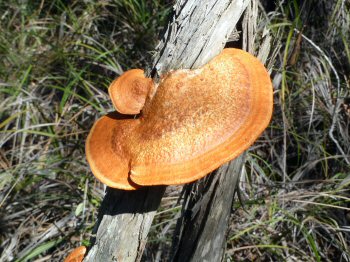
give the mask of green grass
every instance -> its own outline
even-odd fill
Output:
[[[0,261],[61,261],[72,248],[89,242],[104,190],[103,185],[94,179],[85,160],[84,146],[86,137],[94,121],[113,109],[107,93],[107,87],[113,79],[127,69],[145,66],[151,62],[151,55],[171,8],[171,1],[120,0],[86,1],[43,0],[39,1],[0,1],[0,249]],[[272,36],[271,59],[269,63],[275,91],[274,115],[270,126],[251,150],[247,158],[240,184],[240,194],[243,207],[237,198],[234,204],[235,210],[231,217],[226,256],[231,261],[350,261],[350,193],[350,170],[348,162],[350,149],[350,114],[343,99],[350,97],[349,85],[350,61],[349,43],[350,7],[344,0],[310,2],[293,0],[276,7],[275,12],[259,16],[258,34],[262,35],[264,27],[269,29]],[[181,188],[174,188],[166,194],[151,230],[144,260],[165,259],[169,254],[173,231],[180,208],[177,199]],[[298,46],[296,29],[301,31],[311,42],[303,38],[295,65],[289,62]]]
[[[335,9],[331,8],[323,15],[321,23],[318,16],[323,13],[322,4],[313,4],[306,2],[301,6],[298,1],[290,1],[278,8],[276,13],[271,13],[269,18],[272,23],[269,27],[275,37],[274,41],[283,43],[271,74],[275,84],[275,95],[274,116],[269,127],[248,157],[240,186],[240,195],[245,209],[239,209],[240,204],[238,199],[234,206],[238,209],[232,217],[227,256],[231,261],[346,261],[350,260],[349,205],[350,196],[349,185],[350,172],[348,163],[350,150],[349,129],[350,120],[343,107],[337,107],[337,103],[343,103],[343,98],[349,96],[350,89],[347,80],[349,69],[347,48],[349,33],[344,41],[342,33],[349,22],[350,9],[341,0],[334,3]],[[297,44],[298,34],[296,30],[304,27],[303,35],[312,40],[302,39],[296,63],[292,65],[289,62]],[[335,137],[331,139],[330,132],[333,128]],[[347,61],[337,65],[339,60]]]
[[[70,249],[89,241],[92,228],[97,216],[97,209],[103,194],[103,186],[92,177],[85,159],[84,149],[85,139],[91,126],[96,119],[112,109],[106,90],[110,82],[125,70],[135,67],[141,67],[150,62],[150,52],[156,43],[157,34],[163,25],[170,6],[164,1],[89,1],[54,1],[3,2],[0,3],[0,51],[2,58],[0,62],[0,99],[1,103],[0,122],[1,166],[0,181],[0,261],[26,261],[46,257],[46,261],[61,261]],[[134,6],[133,13],[124,12]],[[57,223],[63,220],[67,222],[56,227]],[[135,14],[139,14],[136,20],[130,20]]]

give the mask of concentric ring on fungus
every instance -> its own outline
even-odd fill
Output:
[[[138,89],[147,91],[142,93],[144,106],[138,118],[134,119],[122,119],[115,114],[109,114],[99,119],[92,128],[86,142],[86,151],[87,159],[94,174],[100,181],[111,187],[129,190],[135,189],[141,186],[183,184],[199,179],[225,163],[233,159],[250,147],[268,125],[272,116],[273,99],[272,86],[268,72],[258,59],[246,52],[238,49],[224,49],[221,53],[200,69],[190,70],[178,70],[170,72],[163,76],[158,86],[153,85],[150,79],[144,77],[137,83],[145,83]],[[127,78],[129,71],[124,74],[119,78]],[[129,90],[127,86],[122,90]]]

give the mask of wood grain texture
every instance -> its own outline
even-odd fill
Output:
[[[204,0],[200,1],[194,0],[180,0],[175,3],[173,16],[171,21],[168,25],[166,32],[157,47],[157,51],[152,70],[152,76],[155,72],[159,76],[171,70],[182,69],[195,69],[201,67],[221,52],[228,38],[234,29],[237,22],[248,4],[251,0]]]
[[[98,223],[96,225],[97,232],[96,237],[92,240],[94,244],[83,261],[140,261],[151,224],[156,211],[160,203],[165,187],[146,187],[136,191],[126,191],[109,188],[108,189],[99,211]]]
[[[201,1],[193,0],[180,0],[175,4],[173,17],[168,26],[165,34],[157,48],[153,67],[147,70],[152,76],[156,77],[172,69],[187,68],[196,68],[205,64],[221,51],[234,28],[249,0],[205,0]],[[165,187],[150,187],[142,190],[132,191],[124,191],[113,189],[108,189],[101,208],[95,231],[96,237],[84,261],[139,261],[141,257],[151,223],[164,192]],[[227,175],[223,177],[235,177]],[[140,212],[140,205],[143,206]]]
[[[225,252],[227,229],[235,190],[234,189],[239,179],[239,174],[243,164],[244,154],[238,158],[224,165],[212,174],[197,182],[190,185],[186,186],[182,215],[177,225],[176,234],[174,238],[173,247],[172,261],[221,261]]]

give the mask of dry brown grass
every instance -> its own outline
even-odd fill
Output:
[[[84,156],[84,140],[94,120],[112,109],[106,90],[111,80],[125,69],[142,66],[148,62],[159,32],[169,12],[169,1],[79,1],[43,0],[24,3],[10,1],[0,2],[0,146],[0,261],[60,261],[74,245],[88,244],[99,204],[104,192],[103,186],[92,177]],[[274,115],[270,126],[249,152],[240,183],[241,208],[238,198],[235,204],[236,211],[232,214],[227,253],[227,260],[251,261],[350,261],[350,197],[349,193],[350,175],[349,161],[350,149],[350,81],[350,6],[347,0],[327,1],[296,1],[279,1],[274,10],[263,12],[260,5],[257,17],[259,25],[244,37],[254,38],[255,47],[246,45],[249,50],[260,50],[260,57],[270,69],[275,91]],[[154,223],[145,254],[145,261],[161,261],[171,244],[172,231],[180,209],[177,199],[180,189],[176,188],[167,194]]]

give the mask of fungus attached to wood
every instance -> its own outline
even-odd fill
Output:
[[[144,77],[144,71],[140,69],[133,69],[124,73],[120,77],[113,81],[108,90],[113,104],[115,108],[119,113],[126,114],[139,114],[144,105],[149,90],[153,85],[152,79]]]
[[[267,71],[258,59],[246,52],[236,49],[224,49],[221,54],[217,56],[202,68],[193,70],[176,70],[162,76],[158,87],[147,87],[156,91],[152,97],[148,97],[139,117],[135,119],[118,119],[112,114],[103,117],[97,121],[90,132],[86,144],[86,155],[94,175],[108,186],[123,189],[134,189],[139,186],[152,185],[169,185],[187,183],[199,179],[230,160],[238,156],[254,142],[267,126],[271,118],[273,102],[271,81]]]
[[[86,252],[86,248],[85,246],[81,246],[76,248],[68,255],[64,261],[65,262],[79,262],[83,261]]]

